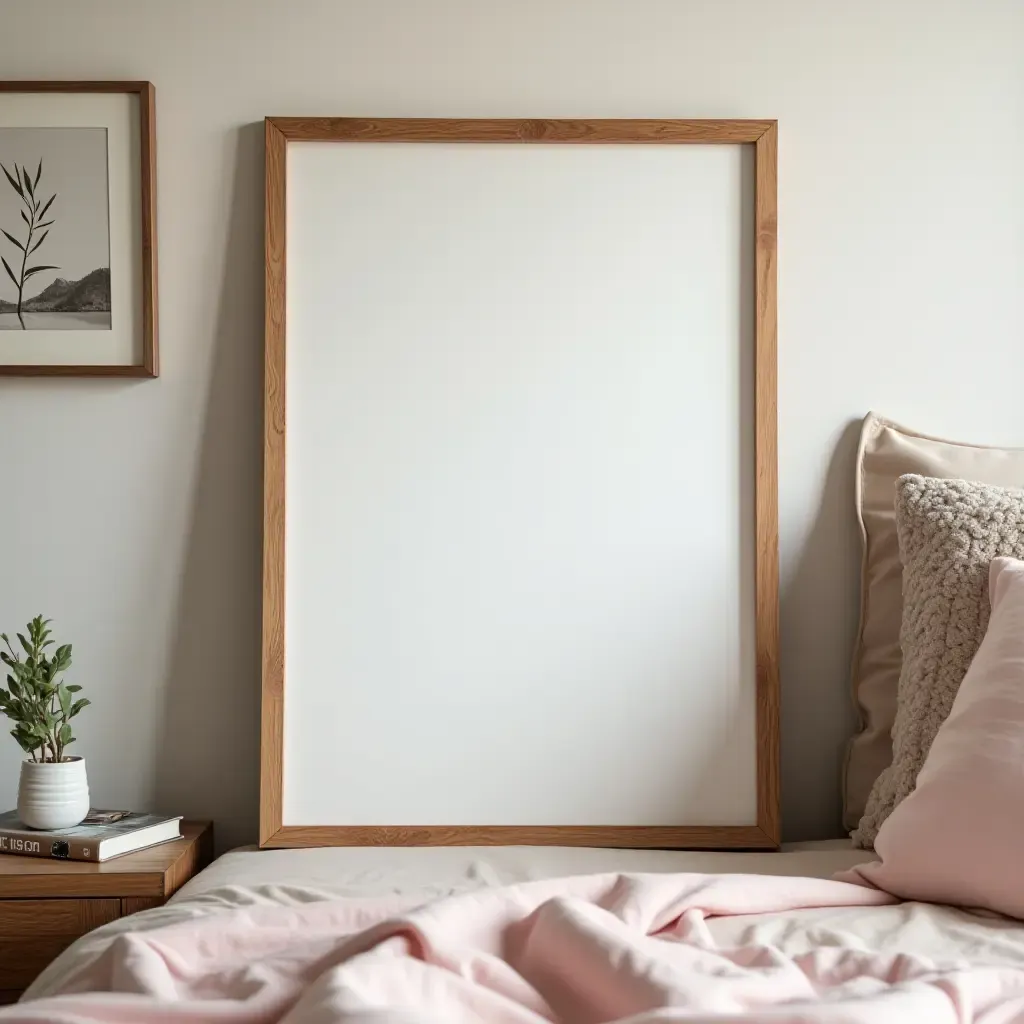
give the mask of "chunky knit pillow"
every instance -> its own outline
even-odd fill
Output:
[[[975,483],[910,475],[899,478],[896,489],[896,519],[903,573],[902,663],[893,731],[893,762],[874,782],[861,823],[851,835],[856,846],[870,848],[883,821],[912,790],[935,735],[949,713],[956,693],[987,628],[989,609],[987,585],[990,561],[999,555],[1024,559],[1024,492]]]

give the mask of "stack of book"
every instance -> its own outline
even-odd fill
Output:
[[[20,822],[16,810],[0,814],[0,853],[100,862],[180,838],[180,818],[132,812],[93,809],[79,825],[67,829],[45,830],[29,829]]]

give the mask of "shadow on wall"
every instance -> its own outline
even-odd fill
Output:
[[[849,688],[850,663],[859,608],[861,554],[855,519],[854,476],[861,421],[851,421],[841,432],[831,459],[817,515],[793,571],[781,585],[780,606],[782,704],[781,717],[782,769],[781,773],[783,836],[788,841],[830,838],[845,835],[841,819],[841,774],[846,745],[857,725]],[[845,623],[847,628],[840,635],[826,627],[828,623]],[[824,832],[821,823],[832,821],[835,826]],[[832,785],[821,785],[824,776]]]
[[[218,851],[256,839],[258,813],[261,599],[263,304],[263,124],[251,124],[238,131],[223,280],[191,524],[186,549],[164,710],[157,747],[155,805],[161,809],[183,809],[190,817],[214,819]]]

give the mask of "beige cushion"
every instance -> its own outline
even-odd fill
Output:
[[[912,475],[900,478],[896,490],[895,507],[903,572],[903,612],[900,638],[903,652],[894,729],[892,762],[876,779],[858,829],[852,834],[856,846],[871,847],[880,826],[901,801],[911,793],[934,738],[948,716],[961,683],[984,636],[990,613],[988,585],[990,563],[996,556],[1024,557],[1024,492],[959,480],[943,480]]]
[[[895,481],[902,475],[912,473],[939,478],[961,478],[1005,487],[1024,486],[1024,449],[1008,449],[971,445],[929,437],[900,426],[874,414],[869,414],[863,423],[856,475],[857,512],[863,539],[860,622],[852,668],[852,690],[863,727],[848,746],[844,783],[844,824],[848,830],[857,827],[874,781],[892,760],[891,731],[894,723],[901,658],[899,635],[902,611],[902,569],[899,557],[894,508]]]

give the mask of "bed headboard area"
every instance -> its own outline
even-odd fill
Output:
[[[776,399],[776,124],[769,120],[380,120],[284,117],[266,120],[266,294],[261,846],[499,844],[772,849],[780,843]]]

